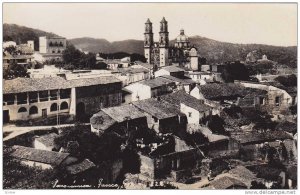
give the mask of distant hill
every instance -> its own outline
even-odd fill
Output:
[[[230,61],[239,60],[244,61],[248,53],[257,50],[261,53],[267,55],[269,60],[270,59],[277,62],[280,64],[285,64],[291,67],[295,68],[297,65],[297,46],[286,47],[274,46],[259,44],[237,44],[222,42],[214,40],[199,36],[191,36],[190,39],[191,44],[195,46],[198,50],[201,57],[205,57],[209,63],[220,63],[226,61]],[[85,51],[96,52],[109,53],[122,52],[143,54],[143,41],[137,40],[129,40],[114,42],[111,43],[104,39],[84,38],[78,38],[69,40],[72,43],[77,47]],[[174,39],[169,43],[174,44]]]
[[[76,47],[76,48],[81,49],[84,51],[94,52],[95,53],[99,52],[104,53],[112,53],[119,52],[134,53],[143,54],[143,41],[137,40],[128,40],[122,41],[110,42],[104,39],[98,39],[86,37],[82,38],[77,38],[68,40]]]
[[[38,51],[39,49],[39,37],[42,36],[58,36],[58,35],[40,30],[26,27],[25,26],[21,26],[14,24],[3,24],[3,41],[14,41],[18,44],[27,43],[28,40],[34,40],[35,44],[35,50]]]
[[[244,61],[248,53],[256,50],[260,53],[267,55],[268,59],[278,62],[280,64],[284,64],[296,69],[297,65],[297,46],[285,47],[257,44],[237,44],[222,42],[199,36],[191,36],[190,39],[191,45],[194,45],[198,50],[201,57],[205,57],[208,63],[220,63],[226,61],[240,60]],[[91,52],[98,53],[96,52],[109,53],[122,52],[143,54],[143,40],[129,40],[110,42],[104,39],[98,39],[86,37],[81,38],[67,40],[76,46],[76,48]],[[10,24],[3,24],[3,37],[4,41],[13,40],[19,43],[24,43],[28,40],[34,40],[36,44],[35,45],[36,50],[38,50],[38,37],[47,35],[51,36],[56,34],[21,26]],[[173,44],[175,40],[171,40],[170,43]]]
[[[257,50],[259,53],[267,55],[268,59],[278,62],[280,64],[285,64],[296,69],[297,65],[297,46],[284,47],[259,44],[236,44],[218,41],[198,36],[194,36],[190,38],[191,44],[196,46],[198,50],[199,54],[207,59],[209,63],[219,63],[223,61],[227,61],[238,60],[245,61],[247,54],[253,51]]]

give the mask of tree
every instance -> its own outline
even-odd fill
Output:
[[[76,49],[74,45],[70,44],[68,44],[66,48],[63,52],[63,61],[67,64],[71,64],[75,66],[79,65],[79,62],[83,55],[83,53],[77,49]]]
[[[95,69],[103,70],[107,69],[108,65],[106,63],[102,62],[97,62],[99,63],[95,64],[96,65],[92,68]]]
[[[74,45],[68,44],[66,49],[63,52],[63,63],[65,64],[63,67],[63,68],[68,70],[79,69],[90,69],[95,67],[96,63],[96,59],[95,54],[91,53],[86,54],[77,49],[76,49]]]
[[[11,62],[8,68],[4,70],[3,77],[5,79],[13,79],[19,77],[29,77],[29,74],[27,73],[27,69],[24,65],[18,64],[14,62]]]
[[[292,75],[284,76],[279,76],[274,79],[275,80],[277,81],[286,87],[293,87],[297,86],[297,76],[294,74],[290,74]]]
[[[59,137],[54,140],[56,144],[66,148],[71,145],[78,145],[76,151],[70,150],[75,152],[72,154],[77,156],[77,157],[82,159],[87,158],[97,164],[100,162],[104,161],[117,159],[120,155],[120,147],[123,141],[119,136],[113,133],[106,133],[99,137],[90,131],[89,127],[78,125],[74,127],[69,127],[63,128],[61,133]]]
[[[16,47],[11,45],[11,46],[5,48],[4,51],[5,51],[12,55],[17,55],[19,51],[18,51]]]
[[[224,128],[225,123],[224,120],[217,115],[214,115],[210,117],[208,121],[208,126],[212,131],[213,133],[218,134],[224,135],[228,135],[228,131],[227,133]]]
[[[245,65],[238,61],[234,61],[236,62],[227,62],[225,65],[225,67],[221,74],[221,76],[224,80],[226,82],[232,82],[235,80],[249,80],[249,73]]]
[[[292,115],[296,115],[297,113],[297,105],[292,105],[294,106],[290,106],[289,109]]]
[[[267,189],[267,188],[263,183],[255,181],[252,181],[251,184],[250,189]]]

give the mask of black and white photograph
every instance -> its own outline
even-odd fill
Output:
[[[62,194],[82,190],[80,194],[99,189],[98,194],[105,190],[150,190],[155,189],[198,190],[204,193],[219,190],[239,191],[243,194],[260,195],[280,191],[282,195],[296,194],[297,188],[298,159],[297,108],[298,2],[267,2],[263,3],[233,2],[206,3],[202,2],[8,2],[2,2],[2,131],[2,189],[7,195],[20,194],[24,191],[41,190]]]

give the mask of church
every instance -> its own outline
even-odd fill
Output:
[[[153,30],[152,29],[152,24],[149,18],[147,20],[145,24],[144,43],[144,54],[146,59],[148,63],[154,65],[154,70],[158,70],[161,67],[177,64],[182,67],[186,67],[192,70],[198,70],[198,53],[196,48],[190,46],[189,38],[185,34],[183,29],[181,29],[179,34],[176,39],[174,45],[170,45],[169,40],[168,23],[164,16],[160,23],[159,42],[154,42]]]

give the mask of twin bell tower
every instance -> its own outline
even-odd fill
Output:
[[[147,20],[145,24],[145,30],[144,37],[145,35],[144,42],[144,50],[145,58],[147,59],[147,63],[155,65],[158,67],[168,66],[169,64],[169,40],[168,23],[165,19],[165,17],[164,16],[160,23],[159,40],[159,42],[154,42],[153,35],[152,24],[149,18]]]

